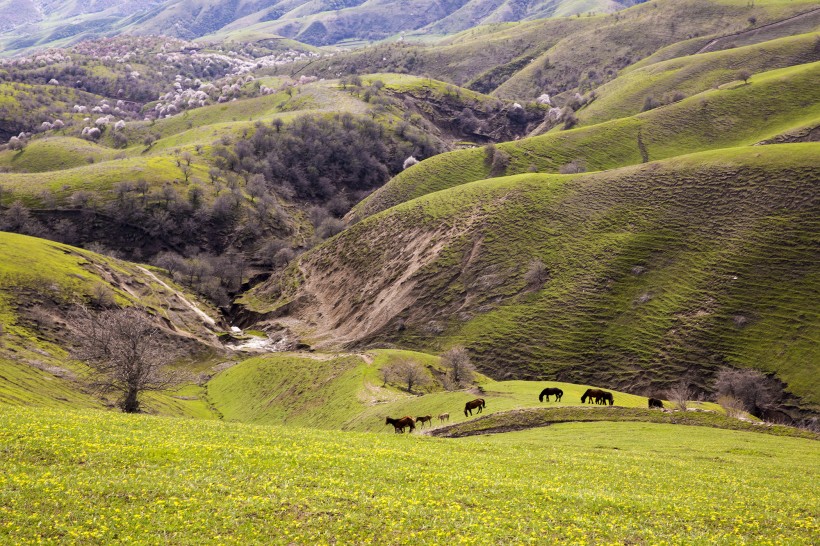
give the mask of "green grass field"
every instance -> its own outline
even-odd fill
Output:
[[[570,543],[575,544],[632,543],[813,544],[820,535],[818,520],[820,449],[816,441],[705,428],[639,423],[590,423],[564,424],[510,434],[454,440],[407,435],[337,432],[125,415],[92,411],[59,411],[1,407],[0,412],[0,450],[4,456],[0,480],[0,542],[17,544],[64,543],[331,544],[335,543],[428,544]]]

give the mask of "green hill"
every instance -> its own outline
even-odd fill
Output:
[[[706,91],[669,105],[629,117],[563,132],[555,131],[537,137],[501,144],[497,148],[510,156],[503,173],[508,175],[536,171],[558,172],[562,166],[575,162],[590,171],[602,170],[704,150],[754,144],[792,128],[815,122],[820,116],[820,93],[814,83],[820,73],[820,63],[816,62],[755,74],[746,85],[739,81],[719,89]],[[486,150],[474,148],[438,155],[403,172],[357,206],[354,212],[357,217],[363,217],[425,194],[495,175]]]
[[[818,275],[813,265],[813,234],[817,233],[816,166],[817,143],[716,150],[608,172],[571,176],[533,174],[482,181],[427,195],[362,221],[301,258],[287,271],[246,295],[241,302],[275,322],[277,314],[287,314],[289,327],[312,343],[353,344],[393,342],[405,347],[438,348],[454,343],[465,344],[484,372],[496,378],[546,378],[583,383],[617,385],[630,390],[664,387],[686,375],[707,390],[709,379],[719,366],[753,367],[771,372],[786,383],[788,391],[816,408],[820,391],[813,363],[817,362],[818,316],[812,303]],[[544,270],[536,285],[527,277],[534,261],[541,261]]]
[[[126,306],[138,305],[159,317],[202,362],[192,368],[207,365],[209,354],[221,346],[216,335],[219,330],[213,318],[217,313],[176,286],[159,271],[50,241],[0,231],[0,353],[0,404],[75,407],[101,407],[102,401],[87,388],[88,369],[70,357],[72,345],[67,326],[72,306],[81,303],[94,307],[114,304]],[[148,405],[152,410],[166,413],[208,416],[210,411],[196,399],[185,401],[186,392],[176,398],[166,395],[154,397]]]
[[[621,71],[636,63],[645,63],[693,54],[715,39],[729,36],[721,48],[752,44],[783,37],[816,31],[820,22],[820,12],[813,11],[814,3],[807,1],[763,0],[751,4],[742,0],[719,2],[699,0],[658,0],[606,15],[555,18],[509,24],[493,24],[467,30],[433,45],[413,45],[401,42],[353,51],[313,61],[304,67],[305,72],[328,78],[344,74],[363,74],[375,72],[402,72],[427,75],[496,96],[522,101],[534,100],[545,92],[556,98],[561,106],[577,92],[585,93],[617,77]],[[765,28],[767,32],[754,31],[747,37],[738,34]],[[800,14],[800,19],[789,19]]]
[[[818,34],[814,33],[779,39],[744,47],[678,58],[627,71],[611,82],[596,89],[597,99],[576,114],[583,125],[590,125],[639,114],[646,105],[647,97],[653,97],[659,104],[672,100],[675,93],[679,93],[685,98],[714,88],[737,83],[741,71],[748,71],[752,76],[759,73],[820,60],[820,51],[816,46]]]

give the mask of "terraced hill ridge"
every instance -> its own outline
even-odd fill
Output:
[[[627,168],[582,175],[529,174],[476,182],[423,196],[366,219],[300,258],[286,271],[245,296],[240,302],[276,323],[276,315],[286,315],[285,325],[313,343],[358,345],[389,342],[407,347],[434,348],[462,342],[485,371],[494,377],[547,378],[576,382],[618,385],[628,390],[662,386],[686,374],[705,388],[713,372],[724,365],[758,368],[776,374],[792,393],[811,406],[818,404],[818,317],[813,295],[818,281],[811,235],[818,232],[817,168],[818,144],[792,144],[715,150]],[[527,274],[535,262],[543,264],[543,275],[534,280]]]
[[[558,172],[563,167],[575,162],[583,170],[598,171],[705,150],[755,144],[794,128],[820,125],[820,92],[814,83],[820,74],[820,62],[811,62],[755,74],[747,84],[734,79],[731,85],[705,91],[663,107],[606,122],[567,131],[552,131],[543,135],[501,144],[497,148],[509,156],[503,171],[496,172],[487,149],[473,148],[438,155],[404,171],[355,207],[352,217],[361,218],[422,195],[500,174],[510,175],[535,171]],[[612,102],[626,100],[627,94],[620,91],[622,77],[610,84],[615,88]],[[632,78],[629,74],[623,77],[625,87]],[[606,104],[607,94],[600,99]],[[800,54],[792,60],[799,62]],[[584,109],[579,114],[583,120]]]

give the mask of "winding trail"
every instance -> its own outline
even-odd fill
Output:
[[[177,290],[173,288],[163,281],[152,272],[141,266],[136,266],[137,268],[156,282],[168,290],[176,295],[176,297],[180,299],[182,303],[186,306],[205,322],[213,327],[216,327],[216,321],[206,313],[200,309],[197,305],[189,300]]]

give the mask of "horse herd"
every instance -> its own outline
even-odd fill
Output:
[[[394,426],[396,433],[403,433],[405,428],[409,428],[412,433],[418,423],[422,429],[425,424],[432,424],[432,415],[415,417],[407,416],[397,419],[387,417],[385,425],[390,424]],[[472,415],[472,410],[476,409],[477,413],[481,413],[486,404],[484,399],[480,398],[465,403],[464,416]],[[439,423],[449,422],[450,413],[443,413],[438,416]]]
[[[429,415],[416,417],[407,416],[396,419],[387,416],[385,425],[392,424],[396,433],[403,433],[406,428],[413,432],[417,423],[422,428],[427,424],[432,424],[433,417]],[[590,388],[585,391],[581,398],[581,403],[593,403],[601,405],[614,405],[614,397],[612,393],[604,390]],[[550,396],[554,396],[556,402],[560,402],[564,393],[561,388],[547,388],[542,390],[539,396],[539,402],[550,402]],[[465,403],[464,416],[472,416],[472,410],[476,409],[477,413],[481,413],[486,404],[484,399],[480,398]],[[663,408],[663,402],[655,398],[648,398],[648,408]],[[444,413],[437,416],[440,423],[449,422],[449,413]]]

